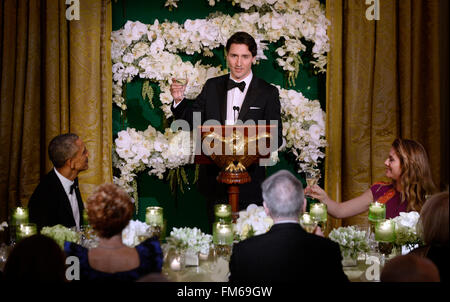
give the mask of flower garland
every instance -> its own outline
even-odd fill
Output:
[[[307,48],[300,40],[302,38],[313,43],[312,54],[314,59],[310,62],[318,72],[325,72],[326,52],[330,50],[326,29],[330,22],[325,17],[323,8],[317,0],[303,0],[294,5],[287,1],[280,1],[269,11],[236,14],[232,16],[217,14],[205,19],[188,20],[182,25],[172,22],[161,23],[157,20],[151,25],[128,21],[122,29],[112,32],[113,90],[113,102],[122,110],[127,110],[122,87],[124,82],[129,82],[136,76],[158,83],[161,92],[159,97],[166,120],[172,116],[170,108],[173,101],[170,91],[171,78],[184,78],[189,79],[185,94],[188,99],[196,99],[207,79],[228,73],[219,67],[183,61],[176,53],[181,52],[188,54],[201,53],[206,56],[213,56],[212,50],[226,44],[227,38],[236,31],[244,30],[254,37],[258,45],[257,60],[266,59],[264,52],[267,47],[265,42],[275,42],[281,39],[283,43],[276,51],[279,56],[276,61],[288,73],[290,84],[296,78],[299,66],[299,53]],[[178,168],[193,162],[193,153],[192,142],[185,132],[175,133],[168,128],[163,135],[150,126],[144,132],[129,128],[120,132],[115,142],[114,167],[120,170],[120,176],[114,178],[114,182],[123,187],[127,192],[136,194],[136,174],[149,167],[149,175],[156,175],[161,179],[165,171]],[[284,136],[287,147],[295,156],[299,164],[299,172],[309,170],[318,171],[317,166],[319,160],[326,155],[319,149],[326,147],[324,114],[317,100],[308,100],[300,92],[279,88]],[[274,1],[258,1],[254,5],[259,8]],[[146,85],[145,95],[152,96],[151,86]],[[245,8],[245,1],[235,1]]]

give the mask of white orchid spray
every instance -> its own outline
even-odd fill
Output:
[[[356,257],[358,253],[362,252],[365,253],[370,249],[366,240],[366,231],[362,230],[358,230],[355,226],[349,226],[347,227],[340,227],[331,231],[329,235],[329,239],[339,244],[343,257]]]
[[[212,236],[204,233],[199,229],[195,227],[193,228],[183,227],[185,228],[175,228],[171,231],[170,235],[167,239],[168,245],[175,248],[187,250],[188,249],[195,253],[209,254],[210,247],[212,242]]]
[[[420,217],[419,213],[415,211],[409,212],[400,212],[398,216],[392,219],[395,223],[395,228],[396,238],[395,243],[397,246],[401,246],[405,245],[408,249],[412,249],[416,245],[424,245],[420,232]]]
[[[141,242],[141,236],[145,236],[149,231],[149,225],[145,223],[138,220],[130,220],[129,224],[122,230],[122,242],[129,247],[134,247],[140,244]]]
[[[255,204],[250,204],[245,211],[240,211],[239,216],[235,224],[233,224],[233,229],[235,236],[235,240],[243,240],[253,236],[258,235],[265,233],[270,229],[273,224],[273,221],[271,217],[267,216],[262,206],[258,206]]]

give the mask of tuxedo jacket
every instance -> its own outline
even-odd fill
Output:
[[[236,282],[290,283],[300,281],[329,281],[348,282],[348,278],[343,271],[341,262],[342,258],[338,244],[328,239],[308,233],[298,224],[294,223],[274,224],[267,233],[249,238],[234,245],[229,265],[230,273],[229,282]]]
[[[194,124],[193,117],[193,113],[197,112],[201,113],[201,123],[210,120],[214,120],[219,121],[221,125],[225,124],[227,108],[227,85],[230,75],[228,74],[207,80],[200,94],[195,101],[184,99],[175,109],[172,104],[171,109],[175,119],[182,119],[187,121],[192,129]],[[282,143],[282,126],[280,112],[280,105],[278,89],[274,86],[259,78],[253,75],[239,113],[238,119],[244,121],[253,120],[257,125],[259,120],[263,120],[269,123],[271,119],[278,121],[278,144],[278,148]],[[255,164],[247,169],[252,179],[251,183],[245,184],[240,186],[240,208],[243,209],[250,203],[262,204],[262,196],[260,186],[265,177],[265,168]],[[208,167],[201,167],[199,182],[199,189],[207,198],[207,200],[226,200],[226,187],[217,183],[216,178],[220,170],[214,165],[208,165]]]
[[[29,210],[29,221],[36,224],[39,229],[45,226],[53,226],[59,224],[69,227],[76,226],[70,202],[62,184],[53,168],[48,174],[43,177],[30,198],[28,206]],[[83,211],[84,207],[79,189],[80,188],[75,189],[78,203],[80,220],[80,227],[83,223]]]

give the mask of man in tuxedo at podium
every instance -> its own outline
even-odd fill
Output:
[[[222,125],[234,125],[238,119],[244,123],[250,119],[256,123],[262,120],[268,124],[273,120],[277,124],[278,144],[275,149],[282,145],[282,126],[280,114],[280,105],[278,88],[253,75],[251,65],[256,61],[257,45],[253,37],[245,32],[237,32],[228,39],[226,46],[226,58],[230,73],[225,75],[208,79],[196,100],[189,100],[184,98],[186,83],[179,83],[174,78],[171,87],[171,93],[174,100],[171,109],[175,119],[182,119],[187,121],[192,129],[194,123],[193,112],[201,114],[201,123],[210,120],[218,121]],[[216,165],[203,165],[200,170],[199,181],[199,191],[206,197],[208,204],[208,215],[211,223],[213,216],[213,204],[228,202],[226,191],[226,185],[217,182],[216,178],[220,170]],[[265,179],[265,168],[257,163],[247,168],[252,180],[250,183],[240,185],[239,210],[245,209],[251,202],[262,206],[261,182]]]
[[[53,226],[59,224],[69,227],[77,226],[78,231],[83,223],[83,211],[84,207],[78,185],[78,174],[82,171],[88,169],[88,161],[89,153],[83,141],[75,134],[69,133],[56,136],[49,144],[48,151],[49,157],[54,166],[48,174],[43,177],[30,198],[28,207],[29,209],[30,222],[36,223],[39,229],[45,226]]]

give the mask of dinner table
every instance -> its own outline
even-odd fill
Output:
[[[200,259],[197,265],[178,267],[174,271],[171,267],[170,262],[165,259],[162,270],[163,275],[171,282],[228,282],[229,268],[229,256],[219,256],[215,254],[214,249],[211,249],[210,253],[206,259]],[[361,253],[358,257],[356,265],[350,266],[343,266],[343,270],[350,282],[379,282],[379,276],[385,261],[394,256],[393,254],[386,259],[385,260],[383,255],[376,252],[370,253]]]

